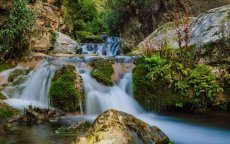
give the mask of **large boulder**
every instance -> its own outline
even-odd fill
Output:
[[[189,27],[189,31],[190,39],[188,45],[197,45],[202,46],[208,43],[217,41],[223,39],[223,37],[230,37],[229,32],[230,34],[230,5],[226,5],[218,8],[213,9],[203,13],[197,17],[195,18],[190,18]],[[178,39],[177,28],[175,28],[175,24],[174,22],[170,22],[170,23],[165,24],[160,27],[154,31],[154,32],[138,45],[138,49],[133,52],[137,54],[141,52],[141,50],[147,47],[150,47],[156,50],[158,50],[161,48],[163,41],[167,41],[167,43],[170,47],[175,49],[179,48]],[[183,37],[184,37],[185,33],[184,34],[185,26],[186,25],[181,24],[178,29]],[[185,42],[183,39],[181,47],[185,46]]]
[[[30,3],[30,7],[36,12],[35,27],[34,27],[32,36],[31,40],[32,40],[31,44],[32,50],[40,52],[46,52],[50,50],[53,46],[52,41],[52,34],[53,32],[58,30],[62,31],[64,26],[64,22],[62,17],[61,14],[61,8],[55,5],[50,1],[45,2],[39,1],[35,1],[34,3]]]
[[[57,34],[57,38],[55,43],[54,45],[54,49],[52,51],[53,53],[57,53],[72,54],[76,54],[78,50],[79,51],[80,50],[80,46],[77,42],[73,40],[68,36],[59,32]]]
[[[148,143],[163,144],[167,144],[169,143],[169,139],[159,128],[150,126],[144,122],[140,120],[129,114],[128,114],[114,110],[108,110],[100,115],[95,121],[92,128],[91,127],[86,136],[79,137],[75,139],[72,143],[73,144],[84,144],[88,143],[101,144],[132,144],[136,143],[141,144]]]
[[[122,24],[120,27],[120,32],[122,40],[122,46],[125,52],[129,52],[131,50],[142,41],[157,28],[164,23],[169,22],[175,20],[175,11],[179,17],[183,16],[186,9],[189,9],[191,16],[196,16],[205,11],[214,8],[229,4],[229,0],[146,0],[144,1],[138,1],[138,4],[135,5],[135,1],[130,2],[125,8],[126,14],[122,15],[123,21],[121,20]]]

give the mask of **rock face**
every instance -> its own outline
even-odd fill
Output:
[[[229,32],[230,34],[230,4],[225,6],[213,9],[203,13],[196,18],[190,18],[191,22],[189,24],[189,30],[190,40],[188,44],[191,46],[192,45],[202,46],[210,42],[214,42],[224,38],[230,37]],[[158,50],[161,48],[162,44],[163,41],[167,41],[168,46],[175,49],[179,48],[178,39],[178,35],[175,26],[176,25],[172,22],[164,25],[155,30],[155,31],[142,42],[138,45],[139,49],[133,52],[136,53],[140,53],[140,50],[147,47],[147,46],[151,46],[153,49]],[[182,24],[179,26],[179,30],[182,35],[182,37],[184,37],[185,33],[183,32],[185,28]],[[185,46],[185,42],[184,39],[181,46]]]
[[[32,40],[32,49],[36,51],[42,52],[46,52],[52,47],[51,40],[51,33],[56,30],[58,30],[61,25],[63,25],[63,21],[61,15],[60,8],[59,8],[54,5],[47,2],[48,3],[44,3],[41,1],[37,1],[34,3],[30,4],[30,6],[35,12],[36,10],[37,16],[35,22],[35,27],[33,31]]]
[[[114,110],[108,110],[100,115],[95,121],[92,128],[88,131],[87,135],[83,137],[79,137],[72,142],[72,144],[84,144],[88,143],[105,144],[136,144],[134,143],[141,144],[149,143],[162,144],[166,144],[170,143],[168,138],[160,129],[156,127],[152,127],[131,115],[121,112]]]
[[[51,51],[54,53],[72,54],[76,54],[76,52],[80,50],[80,46],[77,42],[73,40],[68,36],[59,32],[58,34],[57,32],[57,39],[55,44],[54,45],[54,49]]]
[[[128,6],[131,10],[130,9],[131,12],[124,16],[125,18],[125,22],[121,26],[121,30],[122,46],[125,50],[126,52],[131,50],[133,48],[160,25],[164,24],[166,22],[172,21],[176,18],[174,18],[175,11],[180,16],[184,15],[185,7],[190,6],[188,8],[191,12],[191,16],[196,16],[202,12],[213,8],[218,7],[229,4],[229,0],[211,0],[213,1],[207,0],[154,0],[146,0],[147,4],[147,8],[146,6],[145,9]]]

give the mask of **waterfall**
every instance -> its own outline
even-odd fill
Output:
[[[6,94],[11,98],[9,99],[7,99],[6,102],[7,103],[12,106],[20,109],[31,104],[37,106],[44,107],[48,107],[49,105],[48,98],[48,94],[52,78],[56,69],[56,68],[54,65],[50,64],[46,61],[44,61],[37,70],[35,70],[27,76],[27,78],[26,82],[21,85],[12,87],[11,89],[15,90],[10,92],[10,90],[8,90],[8,92],[6,88]],[[16,90],[16,87],[18,87],[23,90],[22,91],[22,92]]]
[[[110,56],[116,56],[118,52],[120,49],[120,38],[116,37],[108,37],[105,42],[106,43],[87,43],[81,44],[81,48],[82,50],[81,54],[93,55],[94,54],[98,56],[103,56],[101,55]]]
[[[120,85],[115,84],[113,87],[105,86],[99,83],[90,76],[90,71],[86,70],[82,75],[85,90],[86,96],[86,114],[89,115],[97,115],[109,109],[114,109],[122,111],[133,114],[135,114],[139,113],[143,111],[141,107],[133,98],[129,96],[129,92],[126,91],[125,88],[119,86],[123,86],[126,87],[130,85],[131,80],[127,80],[127,78],[132,78],[130,77],[125,76],[119,81]],[[129,75],[131,74],[126,74]]]

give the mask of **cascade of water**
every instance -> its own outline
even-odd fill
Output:
[[[117,37],[109,37],[107,38],[105,43],[89,43],[81,44],[81,48],[82,50],[81,54],[95,54],[99,56],[105,55],[108,56],[116,56],[120,48],[120,39]]]
[[[5,101],[10,105],[19,108],[21,108],[27,105],[31,105],[29,104],[40,106],[47,106],[49,105],[48,100],[48,94],[52,78],[56,69],[57,68],[53,65],[51,65],[46,61],[41,64],[40,68],[39,68],[28,75],[28,78],[25,83],[20,86],[17,86],[13,88],[20,87],[22,88],[22,92],[15,92],[10,96],[11,98]],[[18,94],[22,94],[20,96],[16,95]]]
[[[131,85],[130,83],[131,73],[127,73],[118,83],[119,83],[119,85],[115,84],[113,87],[105,86],[99,83],[94,79],[92,78],[90,74],[90,70],[84,69],[83,69],[79,71],[83,72],[81,74],[81,75],[83,79],[84,87],[86,95],[86,114],[89,115],[95,115],[100,114],[100,113],[109,109],[114,109],[122,111],[133,114],[136,114],[144,110],[139,106],[139,105],[133,98],[128,95],[128,94],[132,95],[125,89]]]
[[[134,97],[133,96],[132,81],[132,72],[127,72],[123,77],[118,83],[117,85],[130,96]]]
[[[36,101],[37,101],[45,105],[48,105],[48,93],[51,82],[53,76],[55,71],[55,67],[52,65],[45,65],[47,66],[43,66],[37,70],[32,75],[28,80],[26,85],[27,85],[24,91],[21,96],[21,99]]]

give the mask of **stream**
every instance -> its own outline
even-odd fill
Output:
[[[4,101],[11,106],[20,109],[31,104],[35,106],[44,107],[49,107],[48,94],[52,78],[56,70],[60,68],[62,65],[70,63],[75,65],[76,69],[80,74],[82,76],[86,98],[85,106],[81,111],[85,111],[85,115],[62,117],[61,122],[70,124],[84,120],[92,122],[99,114],[109,109],[114,109],[126,112],[135,116],[151,125],[157,126],[164,131],[175,144],[226,144],[230,143],[230,127],[228,123],[230,120],[229,114],[225,114],[218,117],[214,114],[205,116],[208,118],[199,117],[192,114],[185,114],[184,116],[179,114],[171,114],[159,115],[155,113],[148,113],[137,103],[133,97],[132,88],[132,75],[133,61],[139,57],[132,56],[117,56],[119,49],[119,38],[108,38],[104,44],[82,44],[82,54],[87,54],[88,56],[62,57],[52,57],[43,60],[38,68],[28,74],[25,82],[19,85],[6,87],[2,92],[10,98]],[[19,127],[18,133],[12,135],[0,136],[0,143],[13,144],[43,144],[48,143],[60,144],[69,143],[76,136],[55,134],[53,129],[45,125],[39,125],[28,128],[29,127]],[[115,61],[114,69],[121,67],[121,70],[115,70],[117,76],[115,80],[115,85],[111,87],[105,86],[99,83],[91,77],[90,72],[91,69],[87,67],[87,63],[98,58],[109,59]],[[207,119],[212,119],[215,118],[215,121],[209,121],[209,124],[206,124]],[[94,54],[97,56],[90,56],[88,55]],[[8,69],[8,73],[12,72]]]

